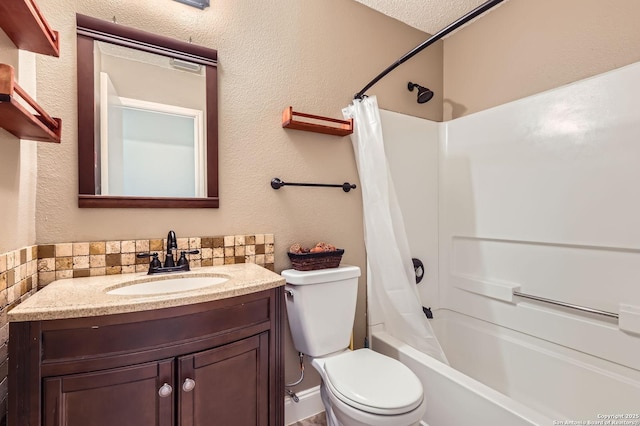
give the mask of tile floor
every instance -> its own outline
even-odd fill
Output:
[[[291,424],[290,426],[325,426],[327,425],[325,413],[323,412],[316,415],[300,421]]]

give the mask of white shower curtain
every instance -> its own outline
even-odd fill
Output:
[[[375,297],[382,310],[386,331],[415,348],[447,364],[447,359],[424,314],[415,285],[415,276],[403,221],[388,168],[384,148],[381,121],[376,96],[355,101],[343,110],[344,118],[354,118],[354,131],[351,137],[358,169],[362,191],[365,241],[369,271],[368,277],[372,297]]]

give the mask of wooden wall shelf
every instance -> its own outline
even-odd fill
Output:
[[[0,128],[3,128],[14,135],[19,138],[39,141],[59,143],[61,131],[61,120],[50,116],[19,86],[15,80],[15,72],[12,66],[5,64],[0,64]],[[16,94],[25,102],[35,110],[37,114],[33,114],[16,99]]]
[[[293,108],[290,106],[283,111],[282,118],[282,127],[291,129],[307,131],[332,135],[341,136],[345,136],[353,133],[353,119],[347,120],[341,120],[303,113],[293,111]],[[306,121],[296,120],[295,117],[301,117],[314,121]],[[320,124],[323,122],[335,123],[335,125]]]
[[[0,0],[0,27],[19,49],[25,50],[57,57],[59,56],[59,39],[58,32],[52,30],[42,14],[34,0]]]

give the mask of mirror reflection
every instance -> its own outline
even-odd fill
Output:
[[[206,81],[203,67],[198,64],[102,42],[94,42],[95,77],[99,84],[96,114],[96,142],[101,164],[96,169],[96,194],[127,196],[176,197],[204,197],[206,193],[205,179],[206,167],[205,163],[204,118],[206,111]]]
[[[217,54],[214,50],[82,15],[77,15],[78,53],[78,139],[79,207],[218,207],[217,98]]]

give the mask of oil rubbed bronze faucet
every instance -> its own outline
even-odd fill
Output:
[[[174,231],[170,230],[167,236],[167,248],[164,266],[158,258],[158,253],[141,253],[137,254],[137,258],[151,258],[148,273],[149,275],[154,274],[161,273],[182,272],[190,270],[189,263],[186,257],[187,254],[198,254],[200,250],[185,250],[180,252],[180,256],[176,264],[174,257],[174,251],[177,251],[177,239]]]
[[[174,230],[169,230],[167,237],[167,247],[164,267],[175,267],[175,261],[173,255],[173,250],[177,250],[177,240]]]

